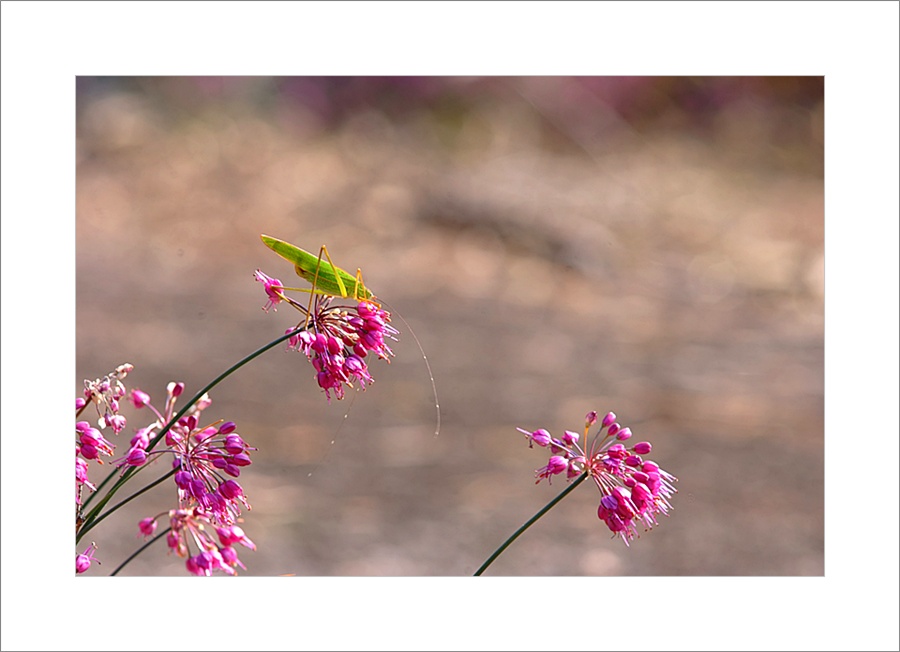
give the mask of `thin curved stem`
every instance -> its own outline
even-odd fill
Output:
[[[116,474],[116,470],[114,468],[107,476],[104,480],[100,482],[96,489],[88,495],[83,504],[82,509],[85,509],[92,501],[94,497],[98,495],[103,488],[110,480],[114,478]]]
[[[522,526],[501,545],[482,565],[474,574],[474,576],[480,576],[506,548],[510,545],[525,531],[587,478],[587,473],[583,473],[568,487],[552,500],[534,516]]]
[[[117,567],[109,576],[115,576],[129,563],[151,545],[158,540],[166,535],[171,530],[171,526],[161,532],[152,539],[148,541],[138,549]]]
[[[151,451],[154,447],[164,436],[175,423],[205,394],[223,380],[235,371],[278,344],[286,340],[305,329],[305,327],[298,327],[258,349],[233,365],[210,382],[193,397],[166,425],[150,442],[146,450]]]
[[[233,365],[213,380],[191,398],[178,413],[174,415],[156,436],[152,439],[145,451],[150,452],[180,418],[205,394],[216,385],[241,367],[275,346],[305,329],[305,325],[292,330],[255,351]],[[103,498],[91,511],[85,518],[76,540],[80,540],[81,536],[96,523],[98,515],[102,509],[125,482],[132,477],[139,467],[130,467],[119,478]],[[100,487],[106,484],[114,475],[116,471],[112,471],[106,479],[101,483]],[[93,495],[85,501],[85,506],[89,502]]]
[[[85,534],[113,512],[162,482],[176,473],[177,469],[172,469],[167,473],[138,491],[118,503],[102,514],[97,517],[89,523],[83,526],[75,539],[77,544]],[[101,507],[105,504],[105,502],[97,505]]]

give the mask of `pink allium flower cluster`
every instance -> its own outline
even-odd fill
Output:
[[[235,479],[240,476],[242,468],[251,465],[250,452],[258,449],[247,446],[232,421],[200,427],[200,414],[212,401],[205,395],[191,411],[172,425],[165,435],[165,448],[150,452],[150,456],[171,455],[179,507],[169,512],[172,529],[167,538],[170,550],[185,558],[188,570],[195,574],[208,574],[218,570],[234,575],[236,566],[244,567],[230,543],[238,542],[255,550],[255,546],[235,524],[240,519],[241,506],[251,509],[242,487]],[[183,383],[169,383],[166,404],[163,414],[156,411],[147,395],[137,390],[132,392],[132,400],[137,407],[149,407],[159,417],[156,423],[139,431],[132,440],[132,452],[145,448],[153,431],[173,419],[176,399],[183,392]],[[242,535],[233,541],[221,541],[219,548],[204,530],[204,524],[218,529],[221,539],[224,533],[236,529]],[[157,517],[148,517],[139,522],[139,529],[144,536],[151,536],[157,527]],[[199,552],[191,555],[192,542]],[[129,464],[127,455],[121,463]]]
[[[233,422],[217,422],[203,427],[200,422],[201,413],[212,403],[207,394],[197,400],[186,414],[173,423],[164,436],[165,446],[155,447],[164,426],[175,418],[177,398],[184,392],[184,383],[168,383],[165,404],[161,411],[154,406],[149,395],[138,389],[132,389],[129,398],[135,409],[149,409],[156,419],[150,425],[136,430],[127,453],[113,462],[125,473],[126,469],[144,466],[161,457],[171,456],[174,482],[177,488],[178,507],[170,512],[171,519],[180,529],[180,543],[169,547],[189,559],[188,569],[194,573],[197,567],[234,574],[236,565],[243,567],[230,544],[236,541],[255,550],[252,543],[235,524],[240,518],[242,506],[251,509],[242,487],[237,481],[242,468],[251,464],[250,452],[258,449],[250,447],[238,433]],[[76,423],[76,510],[80,508],[83,485],[95,491],[95,486],[88,480],[88,461],[113,454],[115,447],[85,420]],[[234,527],[241,534],[232,541],[220,541],[221,545],[214,555],[211,540],[198,534],[204,523],[220,530],[220,539]],[[128,393],[118,379],[116,383],[108,383],[109,389],[100,381],[90,382],[91,388],[107,391],[107,406],[115,400],[115,412],[118,416],[119,401]],[[142,519],[139,525],[140,533],[148,537],[155,531],[157,517]],[[76,567],[87,571],[93,554],[90,549],[77,557]],[[203,560],[218,554],[223,563],[218,565],[193,558],[204,554]],[[79,414],[86,406],[86,401],[79,399],[75,404]],[[200,551],[192,557],[190,542]],[[79,527],[83,520],[79,511],[75,517]]]
[[[304,353],[315,369],[317,382],[330,402],[332,391],[338,400],[344,398],[344,384],[352,388],[357,381],[362,388],[374,382],[365,360],[370,352],[387,361],[394,355],[387,343],[387,339],[396,340],[399,332],[390,325],[391,314],[372,301],[365,300],[353,305],[333,305],[334,296],[315,294],[311,310],[284,294],[284,287],[280,280],[268,276],[257,269],[255,276],[264,286],[268,299],[265,311],[283,301],[287,302],[305,315],[302,322],[284,332],[289,333],[305,325],[305,329],[289,338],[288,349]]]
[[[108,374],[95,380],[84,380],[84,396],[76,399],[76,418],[83,412],[90,402],[96,407],[98,418],[97,427],[93,427],[88,420],[77,421],[75,426],[76,442],[75,448],[76,460],[76,508],[82,504],[82,493],[84,485],[93,491],[97,487],[88,480],[89,463],[92,460],[103,465],[102,456],[112,456],[115,446],[104,437],[101,430],[110,427],[116,435],[124,428],[127,422],[125,417],[119,413],[120,401],[126,394],[126,388],[121,381],[135,368],[129,363],[124,363]]]
[[[134,367],[129,363],[123,363],[112,372],[101,378],[92,381],[84,380],[84,394],[86,401],[94,402],[99,418],[98,426],[103,429],[109,425],[117,435],[125,426],[127,421],[124,416],[119,415],[119,401],[126,393],[125,387],[121,382]],[[75,409],[80,409],[85,405],[77,400]]]
[[[213,572],[220,571],[230,575],[236,575],[236,567],[246,568],[240,560],[234,546],[238,543],[252,550],[257,548],[238,525],[216,526],[208,513],[197,507],[191,509],[180,509],[172,510],[168,513],[170,526],[166,539],[170,551],[185,559],[186,569],[194,575],[210,576]],[[144,519],[141,523],[141,531],[155,529],[155,519]],[[192,554],[191,549],[197,549],[196,553]]]
[[[620,536],[626,545],[639,535],[639,523],[647,530],[658,524],[657,514],[666,515],[672,508],[668,500],[677,492],[673,485],[677,478],[663,470],[654,462],[643,458],[653,450],[650,442],[640,442],[628,447],[623,443],[632,437],[632,431],[616,423],[616,415],[610,411],[601,421],[599,429],[585,448],[579,444],[580,434],[566,430],[561,438],[553,438],[547,430],[539,429],[531,432],[518,428],[527,437],[530,447],[537,445],[550,450],[551,455],[546,466],[536,470],[537,482],[564,473],[570,479],[585,473],[593,480],[601,495],[598,516],[614,534]],[[597,412],[589,412],[585,420],[584,436],[586,441],[590,429],[598,420]]]
[[[241,469],[252,464],[249,453],[257,449],[249,447],[236,431],[234,422],[226,422],[218,426],[198,427],[197,416],[191,415],[182,419],[165,435],[169,450],[174,456],[173,466],[179,468],[174,477],[178,490],[179,504],[182,508],[197,505],[216,523],[233,524],[241,514],[240,505],[250,508],[240,484],[234,478],[240,477]]]

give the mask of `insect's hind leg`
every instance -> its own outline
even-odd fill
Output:
[[[335,272],[335,279],[338,285],[342,298],[346,298],[348,295],[347,291],[334,264],[327,249],[326,245],[323,244],[320,248],[317,260],[315,271],[312,282],[312,288],[310,291],[310,298],[308,303],[306,323],[304,328],[308,327],[311,316],[312,307],[314,299],[314,295],[321,292],[317,292],[317,285],[323,254]]]
[[[324,254],[328,261],[334,271],[335,279],[339,288],[341,298],[346,298],[349,296],[345,286],[344,285],[340,275],[339,269],[333,262],[325,245],[323,244],[320,249],[316,272],[316,277],[317,279],[322,256]]]
[[[367,297],[368,292],[367,291],[363,281],[361,268],[358,268],[357,271],[354,292],[354,299],[358,301],[369,301],[375,304],[374,296]]]

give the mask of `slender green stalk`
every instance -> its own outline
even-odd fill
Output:
[[[95,497],[99,494],[106,484],[116,476],[116,470],[112,469],[105,479],[98,485],[96,489],[87,496],[83,503],[82,510],[86,508]]]
[[[303,326],[291,331],[267,344],[247,356],[233,365],[214,379],[206,386],[197,392],[193,398],[182,408],[150,442],[147,448],[148,452],[152,450],[155,446],[165,435],[174,424],[205,394],[223,380],[243,366],[270,349],[305,329],[307,327]]]
[[[102,514],[98,516],[89,523],[84,524],[76,537],[77,544],[85,534],[112,513],[121,507],[144,493],[155,486],[159,484],[176,473],[177,469],[173,469],[127,498],[121,501]],[[98,507],[102,507],[106,502],[98,504]]]
[[[135,467],[129,467],[122,475],[114,486],[103,497],[88,514],[84,519],[81,527],[78,532],[82,533],[93,526],[94,522],[101,511],[110,500],[117,489],[121,487],[124,483],[124,479],[131,478],[139,471],[147,467],[141,467],[136,470]],[[116,471],[115,468],[90,496],[90,498],[98,495],[103,486],[111,479],[115,476]],[[81,534],[76,537],[76,542],[81,539]],[[89,503],[86,499],[85,506]]]
[[[260,355],[306,328],[305,326],[293,330],[265,345],[233,365],[198,392],[184,406],[162,429],[150,442],[146,450],[150,452],[180,418],[206,393],[231,374]],[[139,469],[138,467],[130,467],[123,473],[100,501],[85,518],[75,542],[97,522],[99,513],[112,497]],[[85,501],[85,507],[102,487],[116,474],[114,469],[101,484],[96,492]],[[128,501],[124,501],[112,509],[114,509]]]
[[[109,576],[115,576],[129,563],[152,544],[167,534],[172,529],[169,527],[164,530],[143,545],[118,566]]]
[[[574,482],[551,501],[504,542],[482,565],[474,574],[474,576],[480,576],[506,548],[514,542],[519,536],[552,508],[587,478],[587,473],[582,473]]]

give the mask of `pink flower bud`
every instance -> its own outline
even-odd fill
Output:
[[[82,432],[79,440],[83,446],[84,445],[96,446],[104,439],[98,429],[91,428]]]
[[[327,351],[333,355],[343,352],[343,346],[340,340],[333,336],[329,336],[327,339]]]
[[[535,443],[542,447],[545,447],[549,445],[551,441],[551,437],[549,432],[544,429],[539,429],[532,432],[529,436],[530,441]]]
[[[224,562],[232,566],[240,564],[243,568],[243,564],[241,564],[236,551],[233,547],[229,546],[224,546],[220,551]]]
[[[137,389],[132,389],[131,395],[131,399],[133,404],[136,408],[141,408],[145,406],[150,402],[150,398],[149,394]]]
[[[231,460],[234,465],[242,467],[247,466],[253,463],[248,454],[243,452],[232,456]]]
[[[548,478],[552,475],[560,474],[568,469],[568,460],[562,456],[554,455],[549,458],[548,464],[537,471],[538,481],[543,478]]]
[[[333,387],[338,384],[336,380],[331,374],[326,371],[320,371],[317,375],[317,381],[320,387],[327,390]]]
[[[616,419],[616,415],[612,412],[608,412],[604,417],[601,423],[601,428],[606,428],[613,424]]]
[[[236,434],[231,434],[226,436],[224,444],[225,451],[231,454],[237,454],[244,451],[246,444],[240,436]]]
[[[136,432],[135,436],[130,440],[130,444],[135,447],[138,447],[146,450],[147,446],[149,446],[149,428],[142,428]]]
[[[187,569],[190,574],[201,576],[206,575],[206,573],[199,563],[202,556],[198,555],[196,556],[190,557],[186,560],[185,564]]]
[[[198,479],[192,479],[190,483],[190,493],[198,500],[204,496],[206,492],[206,487],[202,480]]]
[[[145,536],[151,536],[154,532],[157,527],[157,520],[151,517],[143,518],[139,523],[139,529],[141,533]]]
[[[91,564],[94,559],[93,555],[97,548],[93,542],[84,552],[76,556],[76,573],[80,574],[88,570]]]
[[[246,538],[244,531],[237,525],[226,527],[219,527],[216,531],[220,541],[223,546],[230,546],[235,543],[239,543]]]
[[[166,541],[167,545],[170,549],[175,550],[179,548],[180,540],[176,532],[170,531],[166,536]]]
[[[89,568],[91,564],[91,558],[84,554],[80,554],[76,556],[76,572],[80,574],[86,572]]]
[[[134,367],[131,363],[124,363],[116,368],[115,372],[116,376],[119,380],[123,380],[129,372],[133,371]]]
[[[146,452],[140,448],[131,448],[129,451],[125,459],[126,463],[131,466],[141,466],[146,462],[147,456]]]
[[[194,433],[194,437],[197,442],[202,442],[207,440],[213,437],[217,434],[217,429],[211,426],[198,432]]]
[[[576,433],[569,430],[565,431],[563,436],[563,440],[567,445],[571,446],[577,443],[579,439],[579,435]]]
[[[620,441],[624,441],[628,439],[632,436],[632,431],[627,427],[619,430],[615,433],[616,438]]]
[[[241,485],[237,482],[233,480],[227,480],[220,484],[218,488],[219,493],[228,500],[233,500],[243,495],[243,491]]]
[[[76,456],[76,479],[78,482],[85,483],[88,481],[88,467],[87,462],[83,459]]]

